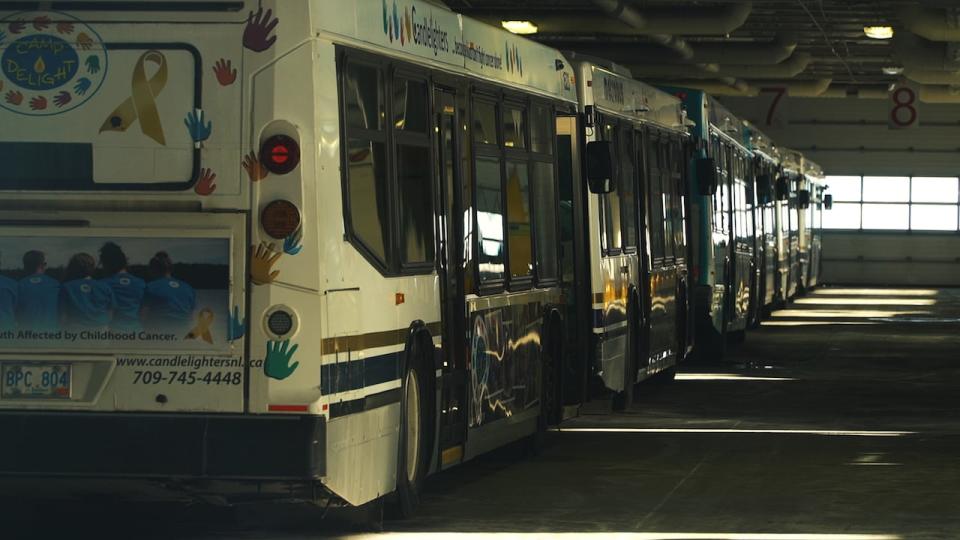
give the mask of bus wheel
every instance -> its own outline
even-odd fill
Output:
[[[410,356],[413,360],[407,368],[403,381],[401,395],[401,417],[398,452],[396,504],[394,510],[397,517],[404,518],[412,516],[419,504],[420,495],[429,465],[429,456],[431,451],[430,434],[433,428],[431,419],[429,373],[416,347],[412,348]]]

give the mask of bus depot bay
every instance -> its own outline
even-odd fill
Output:
[[[636,384],[655,375],[668,380],[691,351],[719,360],[728,336],[741,338],[761,305],[817,284],[818,234],[800,235],[807,222],[818,229],[823,174],[797,154],[768,152],[769,140],[752,153],[743,124],[702,91],[673,89],[682,100],[633,79],[618,67],[579,59],[420,0],[222,2],[158,2],[155,11],[132,9],[136,3],[78,3],[69,11],[0,11],[0,154],[7,168],[0,181],[0,428],[19,435],[16,444],[0,445],[0,477],[83,478],[85,491],[110,490],[117,479],[158,487],[171,497],[264,498],[357,506],[388,498],[401,516],[415,511],[425,477],[515,441],[537,445],[545,429],[582,403],[595,400],[628,408]],[[765,260],[774,237],[778,275]]]

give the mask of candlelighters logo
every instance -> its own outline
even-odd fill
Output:
[[[40,116],[59,114],[77,108],[95,95],[104,81],[107,71],[107,51],[99,35],[89,26],[66,14],[51,12],[22,12],[11,15],[0,21],[0,107],[21,114]]]
[[[384,34],[388,36],[391,42],[399,42],[402,47],[411,43],[432,49],[435,56],[442,52],[448,52],[450,47],[448,33],[439,27],[439,22],[433,19],[432,13],[428,16],[422,16],[419,21],[416,6],[405,7],[401,13],[395,0],[392,3],[392,8],[388,8],[387,0],[382,0],[382,22]]]

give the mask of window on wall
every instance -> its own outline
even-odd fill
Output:
[[[957,231],[960,207],[960,177],[828,176],[825,181],[829,187],[827,193],[832,195],[834,200],[833,209],[824,212],[824,228],[829,229],[916,231]]]

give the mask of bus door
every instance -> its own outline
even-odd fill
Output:
[[[439,272],[441,287],[443,342],[441,412],[439,442],[443,465],[451,465],[459,461],[466,437],[467,421],[467,377],[465,329],[465,279],[469,279],[469,273],[463,270],[463,261],[470,259],[464,251],[466,243],[464,239],[470,220],[464,217],[469,210],[462,202],[470,190],[463,190],[461,176],[463,169],[459,150],[461,146],[456,125],[463,120],[458,115],[458,97],[454,90],[438,87],[435,91],[437,149],[440,207],[437,227],[439,243]],[[464,106],[466,98],[459,96]]]

